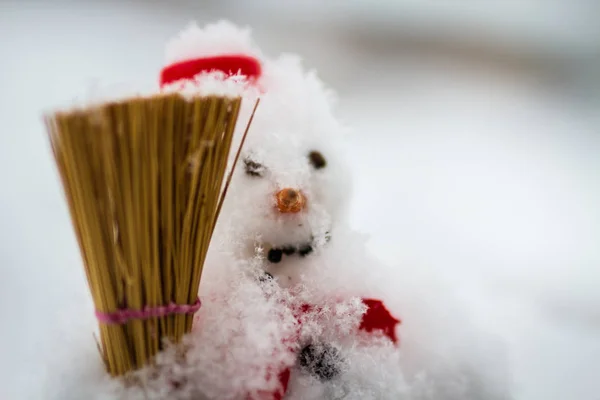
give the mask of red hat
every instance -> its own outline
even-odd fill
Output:
[[[217,55],[219,56],[203,57],[181,61],[167,66],[162,69],[160,76],[160,85],[161,87],[177,81],[186,79],[190,80],[200,73],[218,71],[222,72],[227,76],[239,74],[244,76],[251,80],[255,80],[259,78],[262,72],[261,64],[258,59],[251,56],[241,55]]]
[[[201,28],[194,21],[169,41],[166,50],[167,65],[160,72],[160,86],[163,87],[178,81],[186,80],[191,81],[198,75],[204,73],[219,72],[224,74],[225,78],[235,75],[239,75],[245,77],[247,81],[256,82],[262,73],[261,56],[260,50],[254,45],[249,28],[241,28],[226,20],[222,20],[205,26]]]

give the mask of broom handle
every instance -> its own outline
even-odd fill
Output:
[[[228,175],[226,183],[222,194],[219,201],[213,222],[212,227],[211,234],[211,238],[214,231],[219,215],[229,186],[238,160],[251,124],[260,101],[260,98],[258,98],[255,104],[252,112],[246,127],[239,147],[238,148],[231,170]]]

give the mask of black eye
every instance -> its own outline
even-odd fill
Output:
[[[324,157],[320,152],[316,151],[311,151],[309,154],[309,158],[310,162],[313,166],[316,169],[320,169],[325,167],[326,165],[326,161]]]
[[[245,166],[245,170],[248,175],[257,177],[262,176],[265,169],[263,165],[249,159],[245,159],[244,162]]]

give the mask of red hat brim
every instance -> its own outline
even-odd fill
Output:
[[[221,71],[227,75],[232,75],[239,74],[245,76],[249,79],[255,79],[259,78],[262,72],[261,64],[256,58],[243,55],[220,55],[222,56],[205,57],[187,60],[172,64],[162,69],[160,76],[160,85],[163,86],[181,80],[190,80],[200,73],[205,72]]]

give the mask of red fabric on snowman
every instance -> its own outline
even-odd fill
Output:
[[[401,321],[393,316],[387,309],[382,301],[377,299],[363,298],[362,303],[366,306],[366,310],[362,317],[361,322],[358,329],[369,333],[373,332],[382,334],[391,340],[394,344],[398,345],[398,340],[396,332],[396,327]],[[275,392],[270,395],[265,397],[264,400],[281,400],[287,391],[291,372],[290,368],[286,368],[279,375],[281,390]],[[306,304],[301,307],[298,319],[300,321],[302,315],[306,314],[313,311],[315,307],[308,304]]]
[[[393,316],[387,309],[382,301],[377,299],[363,298],[362,303],[366,306],[366,310],[362,317],[358,330],[370,333],[378,333],[383,335],[396,345],[398,344],[398,340],[396,332],[396,326],[402,322]],[[288,387],[291,374],[291,367],[287,367],[282,369],[278,374],[280,386],[278,390],[271,392],[260,393],[255,396],[248,396],[247,400],[282,400],[287,392]],[[303,304],[296,316],[299,324],[296,337],[289,339],[290,343],[289,351],[293,353],[295,348],[294,343],[298,338],[303,316],[314,311],[316,307],[309,304]]]
[[[227,75],[239,74],[247,77],[250,79],[257,79],[260,77],[262,70],[260,62],[255,58],[243,55],[219,55],[221,56],[204,57],[178,62],[170,65],[162,69],[160,76],[160,85],[163,86],[182,80],[191,79],[198,74],[204,72],[220,71]]]
[[[162,69],[160,76],[160,87],[182,80],[192,80],[197,74],[217,71],[221,72],[228,76],[238,74],[243,75],[255,82],[260,78],[262,70],[260,61],[255,58],[243,55],[222,55],[210,57],[203,57],[182,61],[169,65]],[[390,313],[381,300],[363,297],[362,302],[366,307],[366,311],[363,315],[358,330],[376,334],[382,334],[397,346],[398,342],[396,327],[402,322]],[[248,400],[282,400],[287,391],[292,370],[288,367],[277,372],[280,388],[273,392],[262,393],[257,397],[248,396]],[[302,316],[314,310],[314,305],[305,304],[300,309],[300,313],[297,317],[300,325]],[[289,338],[290,344],[289,351],[294,351],[296,338]]]

